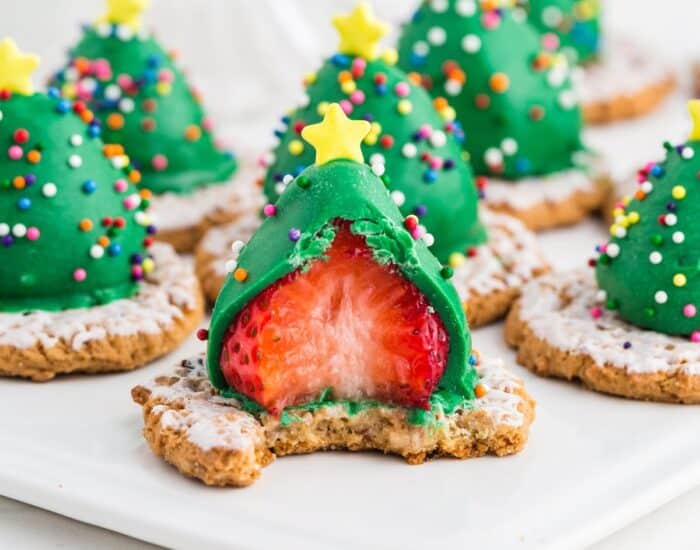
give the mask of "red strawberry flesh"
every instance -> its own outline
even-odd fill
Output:
[[[417,287],[405,278],[394,265],[383,265],[375,261],[364,237],[352,234],[348,222],[338,222],[336,235],[324,259],[317,259],[305,270],[297,270],[271,285],[252,300],[238,313],[224,336],[220,365],[227,383],[243,395],[255,401],[274,414],[279,414],[285,407],[302,404],[316,399],[323,390],[331,387],[333,399],[376,400],[406,407],[429,408],[429,398],[445,370],[449,348],[448,335],[440,318]]]

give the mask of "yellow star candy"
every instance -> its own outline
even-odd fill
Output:
[[[14,41],[10,38],[6,38],[0,42],[0,90],[7,90],[11,92],[23,95],[31,95],[35,92],[31,80],[31,75],[35,70],[39,64],[39,58],[34,55],[21,53]]]
[[[149,6],[151,0],[106,0],[107,8],[107,12],[96,23],[109,23],[128,26],[135,31],[139,31],[141,27],[141,15]]]
[[[347,159],[362,163],[364,159],[361,148],[361,143],[370,131],[370,123],[363,120],[350,120],[336,102],[329,106],[321,123],[307,126],[302,130],[302,137],[316,149],[315,165],[322,165],[337,159]]]
[[[691,117],[692,123],[692,128],[689,136],[689,140],[695,141],[700,140],[700,100],[696,99],[688,101],[688,109]]]
[[[332,21],[340,36],[340,44],[339,49],[340,53],[359,56],[371,61],[379,58],[379,40],[389,32],[389,26],[377,20],[374,15],[372,9],[368,3],[362,1],[350,14],[335,16]]]

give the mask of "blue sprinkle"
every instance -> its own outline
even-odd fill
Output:
[[[436,171],[432,169],[427,169],[423,176],[423,180],[427,183],[434,183],[437,179],[437,173]]]
[[[339,53],[335,54],[331,57],[331,62],[337,67],[345,68],[350,66],[350,60],[348,56]]]
[[[32,204],[30,199],[26,197],[20,197],[22,198],[18,199],[17,204],[18,209],[23,210],[27,210],[31,208],[31,204]]]
[[[87,194],[91,194],[95,192],[97,188],[97,183],[93,180],[88,180],[83,183],[82,188],[83,192]]]
[[[427,57],[414,53],[412,53],[410,57],[409,63],[414,67],[421,67],[426,65],[427,61]]]
[[[660,165],[656,164],[651,168],[650,174],[656,177],[660,177],[664,174],[664,170],[663,169]]]
[[[99,137],[101,133],[101,130],[99,126],[95,125],[90,125],[88,128],[87,132],[89,137],[94,138]]]
[[[380,84],[376,85],[376,91],[379,96],[383,96],[387,93],[388,89],[386,84]]]
[[[148,67],[152,68],[156,68],[160,66],[161,62],[161,58],[159,55],[155,54],[151,54],[147,59],[147,63]]]
[[[515,166],[516,170],[520,173],[528,173],[531,169],[531,164],[528,158],[520,158],[516,159]]]
[[[53,99],[57,99],[60,97],[60,93],[57,87],[50,87],[47,92],[48,96]]]
[[[302,165],[298,165],[293,169],[292,174],[295,178],[301,174],[306,168],[306,166]]]
[[[70,111],[71,106],[69,101],[65,99],[61,99],[56,105],[56,111],[61,114],[65,114]]]
[[[120,244],[116,243],[113,243],[108,246],[107,251],[109,255],[113,257],[117,256],[121,254],[122,248]]]

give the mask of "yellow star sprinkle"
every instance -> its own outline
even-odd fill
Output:
[[[39,64],[39,58],[31,54],[23,54],[12,39],[6,38],[0,42],[0,90],[7,90],[11,92],[23,95],[33,95],[34,89],[31,80],[31,75],[36,69]]]
[[[106,0],[107,8],[107,12],[96,23],[109,23],[128,26],[135,31],[141,30],[141,18],[142,12],[148,8],[150,0]]]
[[[700,100],[695,99],[688,102],[688,109],[690,113],[692,121],[692,128],[691,132],[689,136],[689,140],[695,141],[700,140]]]
[[[360,163],[364,162],[361,146],[362,141],[370,131],[370,123],[363,120],[349,120],[337,102],[329,105],[322,122],[317,124],[306,126],[302,131],[302,137],[316,149],[315,165],[322,165],[336,159],[349,159]]]
[[[362,1],[350,14],[335,16],[332,21],[340,36],[340,44],[339,49],[340,53],[359,56],[371,61],[379,58],[379,40],[389,32],[389,26],[377,20],[374,16],[372,9],[368,3]]]

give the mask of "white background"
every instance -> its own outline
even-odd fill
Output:
[[[353,2],[344,0],[154,0],[154,6],[147,18],[167,45],[178,49],[195,82],[200,84],[225,137],[241,150],[261,149],[270,142],[275,120],[296,101],[300,94],[300,82],[302,74],[316,68],[322,56],[332,51],[336,40],[328,19],[334,12],[352,7]],[[64,60],[66,48],[79,36],[78,23],[93,20],[102,10],[102,1],[93,0],[0,0],[0,37],[12,35],[23,49],[40,54],[43,62],[37,84]],[[609,0],[605,3],[608,27],[638,35],[645,43],[658,46],[681,71],[695,55],[700,57],[700,4],[695,0]],[[0,548],[147,548],[147,545],[8,500],[0,498]],[[598,550],[645,550],[659,548],[689,549],[698,547],[694,526],[700,511],[700,490],[695,490],[594,547]],[[387,20],[397,24],[408,15],[416,3],[410,0],[375,0],[376,10]],[[648,136],[652,143],[659,142],[664,136]]]

